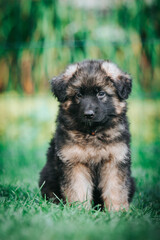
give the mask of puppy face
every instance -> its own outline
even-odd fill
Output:
[[[58,99],[61,103],[63,110],[69,115],[77,122],[83,126],[90,126],[92,127],[102,125],[111,119],[118,115],[122,114],[125,109],[126,105],[125,101],[128,97],[131,91],[131,79],[129,75],[121,71],[116,65],[111,62],[102,60],[92,61],[87,60],[82,62],[71,65],[67,68],[65,72],[60,75],[52,80],[52,90],[54,94]]]
[[[90,86],[82,85],[80,86],[75,89],[74,90],[74,95],[70,96],[71,100],[71,103],[68,109],[68,112],[77,119],[77,121],[85,125],[91,126],[94,125],[100,125],[104,123],[110,118],[115,115],[115,108],[112,99],[112,95],[107,93],[103,87],[92,84],[88,85]],[[72,89],[73,91],[73,87],[72,85]]]

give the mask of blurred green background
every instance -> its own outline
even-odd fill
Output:
[[[104,0],[100,1],[94,0],[69,1],[65,0],[15,0],[11,1],[7,0],[0,0],[0,92],[13,91],[29,94],[48,91],[48,79],[57,74],[65,68],[68,63],[76,61],[80,61],[86,58],[91,58],[110,59],[115,62],[121,67],[132,75],[134,79],[134,96],[143,96],[156,97],[160,96],[160,85],[159,81],[160,69],[160,4],[158,0],[129,0]]]
[[[78,0],[71,1],[67,0],[0,0],[0,229],[1,239],[30,239],[31,234],[35,239],[106,239],[106,233],[109,239],[131,239],[130,235],[137,239],[158,239],[160,233],[159,229],[160,223],[160,181],[159,177],[160,169],[160,0],[154,0]],[[45,163],[48,144],[56,126],[55,122],[58,106],[50,91],[49,80],[54,76],[60,73],[69,63],[86,59],[109,59],[117,64],[125,71],[131,74],[133,78],[133,89],[128,106],[128,114],[132,138],[131,148],[132,152],[132,171],[136,180],[137,188],[129,213],[123,213],[115,215],[108,215],[98,212],[86,212],[63,207],[58,208],[43,201],[40,196],[38,188],[39,172]],[[44,235],[46,230],[48,234],[48,238]],[[52,225],[56,226],[53,232]]]

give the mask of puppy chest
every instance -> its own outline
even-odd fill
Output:
[[[103,160],[109,161],[111,160],[119,162],[123,162],[128,152],[128,148],[126,144],[122,142],[121,143],[117,143],[108,145],[102,147],[98,147],[90,145],[83,145],[83,146],[79,144],[75,145],[65,145],[58,151],[58,155],[63,162],[78,163],[94,163],[96,164]]]

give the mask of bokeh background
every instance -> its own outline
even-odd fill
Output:
[[[0,91],[3,92],[14,91],[19,93],[32,94],[48,91],[48,79],[57,74],[70,62],[79,61],[85,58],[96,58],[110,59],[114,61],[125,70],[131,73],[134,79],[134,96],[157,97],[160,95],[160,86],[159,82],[160,68],[160,50],[159,46],[160,30],[159,0],[141,0],[137,1],[133,0],[103,0],[99,1],[95,0],[76,0],[72,1],[68,0],[19,0],[7,0],[0,3]]]
[[[159,178],[160,166],[160,0],[73,0],[0,0],[0,6],[0,180],[0,204],[1,237],[8,240],[12,234],[12,239],[29,239],[29,232],[25,231],[30,222],[32,215],[27,215],[29,222],[25,223],[23,210],[18,212],[19,215],[14,215],[15,206],[12,201],[18,200],[24,206],[28,199],[35,199],[35,194],[39,194],[38,185],[39,172],[45,162],[45,156],[51,136],[55,129],[55,122],[58,106],[50,91],[49,80],[54,76],[60,73],[70,63],[87,59],[109,59],[118,64],[120,68],[132,75],[133,79],[133,90],[128,105],[129,110],[128,114],[132,136],[132,162],[133,173],[138,187],[131,207],[136,210],[135,218],[143,215],[142,212],[146,214],[142,221],[146,224],[140,228],[141,235],[136,235],[136,240],[146,233],[145,239],[158,236],[154,228],[159,221],[160,207],[160,182]],[[36,234],[30,229],[35,238],[42,239],[43,234],[40,230],[42,225],[38,222],[39,230]],[[92,239],[94,239],[94,227],[86,234],[88,240],[92,231]],[[119,236],[125,232],[125,226],[119,229]],[[20,230],[16,224],[24,221]],[[47,231],[52,235],[51,231],[47,227],[49,223],[45,222]],[[109,227],[114,230],[114,225],[111,220]],[[70,226],[66,225],[66,231],[70,231]],[[85,227],[81,230],[85,233]]]

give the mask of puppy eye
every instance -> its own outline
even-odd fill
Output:
[[[76,92],[76,97],[79,98],[83,97],[82,96],[82,95],[79,91],[77,94]]]
[[[100,98],[104,98],[102,97],[106,96],[106,93],[103,91],[101,91],[97,93],[97,97]]]

